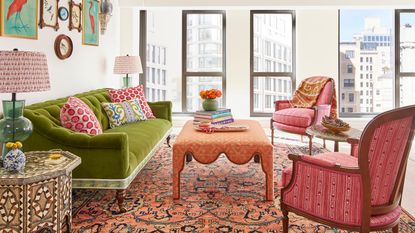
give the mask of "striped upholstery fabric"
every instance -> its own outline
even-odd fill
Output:
[[[403,158],[405,148],[411,128],[412,121],[412,117],[408,117],[402,119],[389,122],[382,125],[376,129],[372,138],[368,157],[369,159],[369,165],[371,185],[371,204],[375,206],[385,204],[389,201],[392,192],[396,181],[400,165]]]
[[[361,221],[362,191],[362,181],[360,175],[356,174],[352,174],[334,171],[330,169],[330,165],[326,168],[301,161],[296,163],[297,174],[294,178],[294,185],[283,194],[283,202],[287,205],[303,211],[312,215],[337,223],[353,225],[360,225]]]

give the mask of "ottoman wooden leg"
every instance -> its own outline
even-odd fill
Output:
[[[173,199],[180,199],[180,174],[184,167],[185,155],[181,154],[182,155],[178,155],[173,153],[173,195]]]
[[[260,161],[260,156],[259,155],[255,155],[254,157],[254,161],[255,163],[259,163]]]
[[[261,163],[263,170],[265,174],[266,182],[266,200],[271,201],[275,200],[274,199],[274,190],[273,171],[273,158],[272,154],[268,156],[265,156],[261,155]]]

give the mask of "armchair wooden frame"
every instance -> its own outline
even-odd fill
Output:
[[[400,217],[394,222],[387,225],[376,227],[370,227],[370,220],[371,216],[385,214],[393,210],[400,205],[403,190],[406,167],[412,142],[414,137],[415,119],[415,105],[410,106],[389,111],[379,115],[372,120],[365,129],[362,135],[362,139],[358,145],[370,145],[372,136],[377,128],[383,123],[408,117],[412,117],[412,123],[408,139],[400,165],[395,184],[388,203],[384,205],[371,206],[371,186],[369,164],[369,146],[359,146],[358,168],[350,168],[337,165],[321,163],[314,163],[300,155],[289,155],[289,159],[293,161],[293,166],[292,177],[288,185],[281,190],[281,208],[283,215],[283,232],[288,232],[288,228],[289,222],[288,213],[292,212],[298,215],[303,216],[314,221],[333,227],[353,231],[357,231],[365,233],[372,231],[380,231],[392,228],[393,233],[399,232],[399,225]],[[300,210],[289,206],[284,203],[283,194],[288,190],[294,186],[294,179],[297,175],[296,164],[300,161],[317,167],[327,169],[352,175],[359,175],[361,178],[362,190],[362,218],[360,226],[346,225],[333,222],[311,215]]]

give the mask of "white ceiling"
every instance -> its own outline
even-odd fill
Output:
[[[192,7],[219,7],[242,8],[248,7],[259,8],[267,6],[270,7],[283,8],[354,8],[352,7],[367,8],[415,8],[415,0],[118,0],[120,7],[138,7],[142,8],[153,7],[181,7],[185,8]]]

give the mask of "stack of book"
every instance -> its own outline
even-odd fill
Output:
[[[194,122],[192,122],[196,125],[199,124],[203,122],[209,122],[212,124],[226,124],[234,122],[234,118],[233,117],[230,109],[219,109],[216,111],[196,111],[195,115],[194,116]]]

